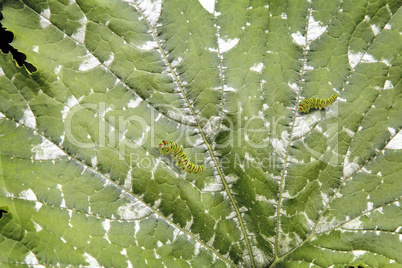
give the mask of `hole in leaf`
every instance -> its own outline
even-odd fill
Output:
[[[0,219],[2,218],[4,214],[9,213],[9,208],[6,206],[0,206]]]
[[[6,31],[6,30],[2,25],[0,22],[0,48],[2,52],[6,54],[10,52],[12,54],[13,58],[17,63],[19,67],[25,66],[26,69],[31,73],[37,72],[37,68],[28,62],[26,60],[26,55],[20,52],[16,49],[11,46],[10,44],[12,41],[14,36],[12,32]],[[4,19],[3,18],[1,11],[0,14],[0,20]]]

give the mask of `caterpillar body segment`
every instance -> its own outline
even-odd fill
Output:
[[[180,167],[182,170],[186,170],[186,172],[191,173],[198,173],[204,171],[205,171],[205,167],[201,165],[197,165],[189,161],[184,151],[183,151],[181,146],[170,140],[168,141],[163,140],[158,146],[158,148],[162,154],[163,156],[167,154],[171,154],[175,163],[175,165]]]
[[[309,113],[309,111],[311,108],[320,109],[326,108],[333,103],[334,103],[337,98],[338,95],[337,94],[333,94],[333,95],[326,99],[312,98],[307,98],[300,102],[299,106],[299,110],[300,112]]]

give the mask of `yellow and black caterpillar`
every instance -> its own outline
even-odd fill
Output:
[[[182,170],[186,170],[189,173],[197,173],[201,172],[205,170],[205,167],[201,165],[196,165],[190,162],[187,157],[185,153],[182,149],[181,146],[172,141],[167,141],[163,140],[159,145],[158,148],[162,154],[162,155],[171,154],[172,154],[173,158],[173,159],[176,163],[176,167],[178,164]]]
[[[300,102],[299,107],[299,111],[302,112],[309,113],[310,108],[320,109],[321,110],[322,108],[326,108],[333,103],[334,103],[337,98],[337,94],[333,94],[332,96],[326,99],[312,98],[307,98]]]

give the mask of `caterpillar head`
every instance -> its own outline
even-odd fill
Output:
[[[165,140],[163,140],[158,146],[158,148],[161,154],[162,153],[164,156],[166,152],[165,153],[166,144],[167,144]]]
[[[301,112],[308,113],[310,109],[310,108],[309,104],[303,101],[299,104],[299,111]]]
[[[165,140],[161,140],[163,141],[159,144],[158,148],[161,149],[165,147],[167,143],[166,142]]]

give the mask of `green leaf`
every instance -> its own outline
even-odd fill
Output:
[[[195,267],[359,267],[402,267],[401,223],[402,169],[402,57],[402,13],[401,2],[396,0],[231,1],[125,0],[108,1],[96,0],[10,0],[2,2],[3,26],[14,34],[13,47],[27,56],[27,61],[38,69],[32,74],[17,66],[9,54],[0,54],[0,265],[9,266]],[[196,174],[186,173],[175,166],[171,156],[161,156],[156,146],[164,139],[174,141],[182,146],[190,161],[205,166],[207,171]],[[298,112],[298,103],[305,98],[327,98],[336,92],[339,98],[331,107],[302,114]]]

